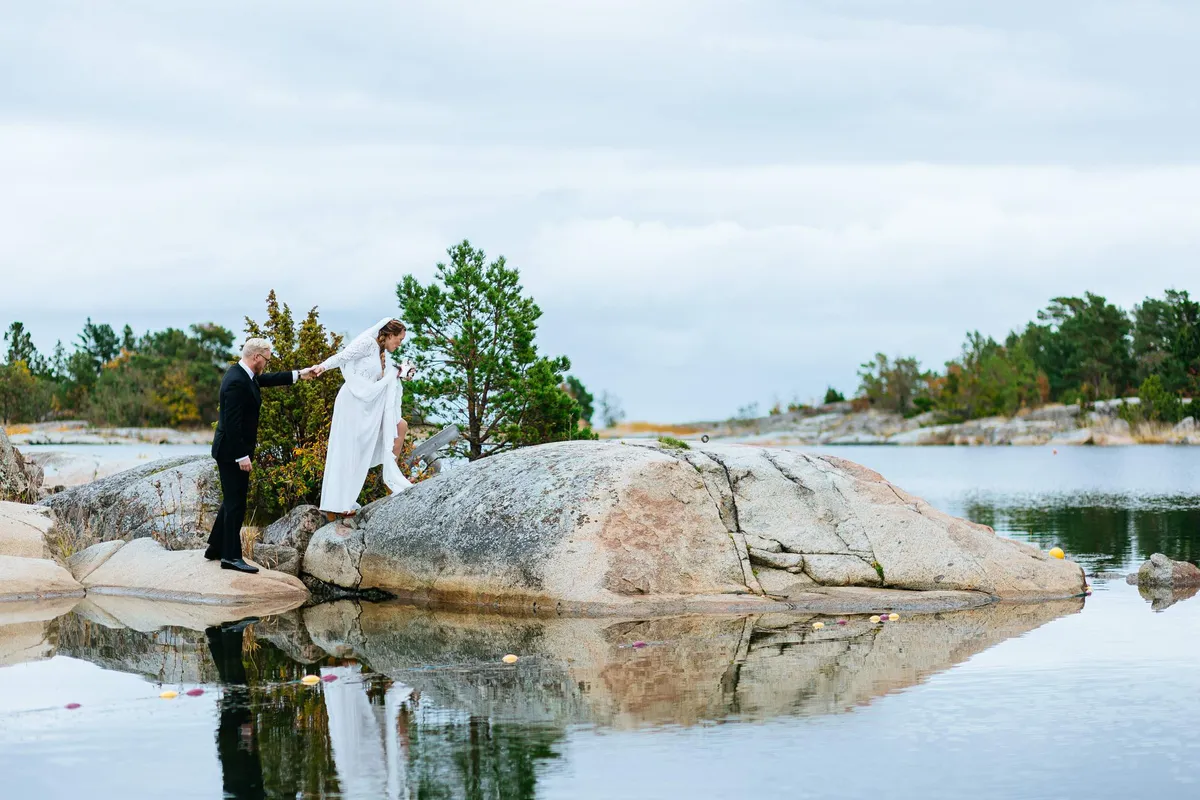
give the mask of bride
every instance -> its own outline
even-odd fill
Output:
[[[403,323],[389,317],[382,320],[356,337],[345,349],[312,368],[316,376],[333,369],[341,369],[344,383],[336,396],[323,478],[320,508],[330,518],[353,515],[359,507],[357,501],[369,469],[382,463],[384,483],[393,494],[412,486],[400,470],[397,462],[407,433],[407,424],[401,417],[402,379],[412,379],[416,369],[406,362],[399,369],[389,363],[388,355],[399,347],[407,332]]]

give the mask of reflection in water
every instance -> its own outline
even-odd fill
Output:
[[[264,798],[261,762],[253,718],[246,672],[242,659],[244,622],[209,627],[205,632],[211,655],[223,688],[219,703],[219,725],[216,738],[219,758],[222,766],[224,793],[235,798]]]
[[[1031,605],[997,605],[959,612],[907,617],[900,622],[875,626],[859,615],[814,631],[812,617],[776,614],[735,617],[694,616],[629,620],[518,617],[440,612],[403,605],[341,601],[253,622],[210,626],[202,633],[182,627],[148,631],[108,627],[73,613],[56,620],[58,651],[165,682],[220,683],[216,740],[226,794],[233,797],[454,798],[533,798],[541,769],[558,758],[569,727],[580,724],[627,728],[840,713],[917,683],[997,643],[1083,607],[1079,599]],[[298,683],[306,672],[334,678],[313,688]],[[515,667],[499,663],[508,651],[521,655]]]
[[[1181,601],[1194,597],[1200,590],[1198,586],[1174,588],[1166,587],[1149,587],[1139,586],[1138,590],[1141,597],[1151,603],[1152,611],[1161,612]]]
[[[1130,570],[1158,551],[1173,559],[1200,564],[1200,498],[1193,496],[1147,498],[1084,494],[1077,495],[1041,497],[1034,500],[1017,496],[993,498],[974,496],[962,505],[961,515],[1002,532],[1018,534],[1043,548],[1061,546],[1075,559],[1095,570],[1113,569]]]

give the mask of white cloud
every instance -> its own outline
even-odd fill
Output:
[[[1200,59],[1181,32],[1199,30],[1200,10],[1178,4],[1013,3],[987,7],[949,3],[514,2],[481,4],[458,2],[400,4],[182,3],[125,14],[106,4],[65,4],[58,15],[34,5],[12,9],[0,38],[0,68],[23,79],[0,89],[0,323],[24,318],[43,346],[72,337],[86,315],[141,327],[211,318],[237,328],[273,287],[297,309],[319,304],[333,325],[351,331],[394,306],[394,283],[408,271],[427,277],[447,246],[465,237],[516,265],[544,310],[543,345],[570,355],[586,384],[618,393],[635,417],[721,416],[752,399],[819,396],[828,381],[850,391],[856,366],[877,349],[916,354],[934,364],[954,354],[967,328],[1002,336],[1058,294],[1096,290],[1125,305],[1185,281],[1200,249],[1200,183],[1191,136],[1197,111],[1178,100]]]

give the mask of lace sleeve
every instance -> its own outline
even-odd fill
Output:
[[[321,365],[326,370],[339,369],[347,363],[378,353],[378,343],[372,338],[363,336],[356,339],[345,349],[324,361]]]

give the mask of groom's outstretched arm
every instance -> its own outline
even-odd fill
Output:
[[[257,380],[259,386],[266,387],[287,386],[296,383],[299,376],[297,371],[284,371],[259,374]]]

